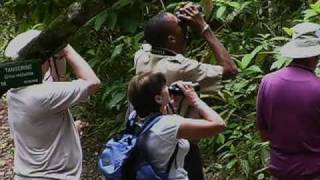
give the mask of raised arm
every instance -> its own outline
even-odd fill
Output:
[[[189,105],[197,109],[202,117],[204,119],[189,119],[185,118],[181,121],[179,129],[178,128],[177,138],[192,139],[199,139],[209,137],[219,133],[223,131],[225,127],[225,123],[220,116],[205,103],[201,100],[193,89],[191,85],[185,84],[181,82],[177,82],[178,86],[183,90],[185,97]]]
[[[74,72],[77,78],[81,79],[89,83],[89,86],[88,95],[93,95],[97,90],[100,87],[101,83],[99,79],[91,68],[85,60],[69,45],[63,49],[62,52],[68,63],[70,65]]]
[[[189,23],[193,29],[195,29],[207,42],[210,47],[214,53],[217,63],[223,67],[223,78],[226,79],[230,78],[234,76],[238,73],[238,70],[228,51],[226,49],[211,30],[209,26],[199,12],[199,11],[195,6],[191,5],[190,5],[183,8],[179,10],[178,18],[180,18]]]

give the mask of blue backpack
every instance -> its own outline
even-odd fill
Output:
[[[114,137],[107,141],[105,148],[99,158],[98,162],[98,166],[100,170],[103,174],[106,180],[168,180],[169,172],[178,150],[178,143],[173,154],[170,158],[167,168],[165,172],[157,172],[148,161],[145,151],[141,145],[140,140],[152,127],[155,124],[163,117],[159,114],[154,115],[146,120],[146,121],[141,128],[137,128],[136,118],[137,116],[135,112],[131,113],[125,130]]]

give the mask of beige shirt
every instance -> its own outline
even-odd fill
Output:
[[[185,81],[198,82],[200,85],[200,92],[206,94],[213,94],[219,87],[222,76],[223,71],[223,67],[218,65],[213,65],[201,63],[195,60],[190,59],[183,56],[184,55],[178,54],[173,56],[153,54],[151,52],[151,46],[147,44],[144,44],[142,49],[136,52],[134,61],[136,70],[136,74],[150,71],[157,72],[162,72],[165,76],[167,80],[167,85],[179,80]],[[185,105],[183,105],[182,110],[180,114],[186,117],[194,117]]]

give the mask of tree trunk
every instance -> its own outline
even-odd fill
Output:
[[[72,4],[68,7],[66,11],[56,18],[53,22],[49,24],[48,28],[41,33],[38,37],[34,39],[29,43],[22,49],[20,50],[18,60],[24,60],[36,58],[40,58],[44,60],[51,56],[66,45],[70,36],[72,36],[76,31],[93,17],[103,10],[110,6],[112,2],[105,0],[87,0],[80,2],[76,2]]]

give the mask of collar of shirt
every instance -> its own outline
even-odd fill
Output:
[[[176,56],[178,54],[172,50],[166,48],[154,47],[151,49],[151,53],[153,54],[162,55],[172,56]]]
[[[296,64],[291,64],[287,66],[291,67],[295,67],[309,71],[313,73],[314,73],[314,70],[308,67],[302,65]]]

